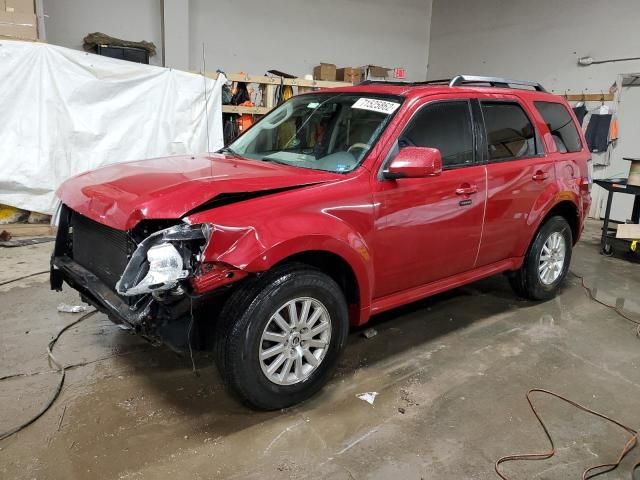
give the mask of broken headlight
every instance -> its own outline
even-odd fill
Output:
[[[177,286],[178,282],[191,274],[198,255],[203,251],[210,236],[211,230],[210,226],[205,224],[197,225],[184,224],[168,228],[154,233],[141,242],[136,249],[116,286],[117,293],[124,296],[131,296],[169,290]]]

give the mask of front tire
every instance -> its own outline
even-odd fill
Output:
[[[573,238],[571,228],[565,219],[560,216],[554,216],[547,220],[538,231],[534,240],[528,250],[521,268],[509,276],[511,286],[518,295],[533,300],[548,300],[555,296],[568,271],[572,254]]]
[[[284,408],[306,400],[318,391],[332,375],[348,334],[348,311],[343,292],[334,280],[320,271],[306,265],[294,264],[279,267],[247,282],[231,295],[221,313],[216,334],[216,359],[220,373],[232,392],[244,402],[257,409],[272,410]]]

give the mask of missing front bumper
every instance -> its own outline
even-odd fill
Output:
[[[152,297],[143,298],[133,306],[123,300],[95,275],[71,259],[64,257],[52,257],[51,282],[52,288],[59,290],[63,280],[82,294],[85,299],[100,311],[106,314],[116,323],[122,323],[128,325],[138,331],[148,327],[149,323],[152,319],[152,307],[154,302]]]
[[[122,298],[95,275],[69,257],[55,255],[52,259],[51,279],[52,289],[61,290],[63,281],[79,292],[84,301],[92,305],[98,310],[108,316],[113,323],[128,325],[136,334],[157,345],[163,344],[178,352],[187,352],[190,342],[193,349],[211,349],[216,319],[230,290],[224,288],[202,295],[196,294],[173,296],[169,294],[163,299],[147,295],[143,296],[134,304],[127,303],[131,298]]]

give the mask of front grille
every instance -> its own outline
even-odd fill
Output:
[[[126,231],[117,230],[94,221],[73,211],[71,221],[72,231],[73,259],[79,264],[94,274],[107,285],[114,290],[117,282],[120,278],[128,262],[128,256],[134,244]]]

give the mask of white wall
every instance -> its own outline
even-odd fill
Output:
[[[82,49],[83,38],[89,33],[98,32],[127,40],[136,41],[144,40],[153,42],[157,48],[157,54],[149,59],[152,64],[158,65],[162,64],[162,45],[160,0],[111,0],[107,1],[87,0],[43,0],[47,42],[75,49]]]
[[[591,91],[607,90],[618,73],[640,71],[640,62],[614,63],[581,67],[577,65],[577,58],[590,55],[597,59],[640,56],[640,3],[636,0],[537,0],[487,0],[471,2],[466,0],[434,0],[432,19],[429,66],[429,78],[447,77],[460,73],[487,74],[537,80],[547,88],[563,93],[567,90],[580,92],[584,89]]]
[[[203,41],[206,49],[207,69],[221,68],[230,73],[242,71],[259,75],[270,69],[277,69],[299,76],[312,73],[313,66],[322,61],[344,66],[359,66],[370,63],[388,67],[405,66],[410,79],[422,80],[426,78],[431,0],[216,0],[191,0],[190,20],[191,24],[191,68],[200,69]]]
[[[184,0],[161,0],[162,9],[163,35],[164,40],[163,49],[164,56],[162,64],[167,67],[183,70],[190,70],[189,59],[189,3]]]
[[[409,79],[422,80],[426,78],[431,7],[431,0],[189,0],[188,52],[184,64],[197,71],[202,66],[202,44],[205,44],[207,69],[261,74],[270,69],[277,69],[301,76],[312,73],[313,66],[322,61],[345,66],[358,66],[370,63],[390,67],[405,66]],[[87,34],[95,31],[130,40],[146,40],[154,42],[159,50],[151,63],[162,64],[161,0],[43,0],[46,17],[47,42],[82,49],[82,39]],[[172,37],[177,38],[175,34],[168,31],[167,48]],[[182,62],[174,60],[170,64],[183,66]]]
[[[586,67],[578,66],[578,57],[591,56],[596,60],[640,56],[640,3],[636,0],[486,0],[473,2],[465,0],[433,0],[428,79],[445,78],[462,73],[501,76],[539,81],[546,88],[556,93],[607,92],[620,73],[640,72],[640,61],[610,63]],[[602,178],[628,171],[629,163],[622,160],[621,150],[613,149],[609,168],[595,168],[594,177]],[[603,197],[602,190],[596,187],[594,191],[594,206],[592,214],[600,210]],[[624,211],[614,208],[615,215],[622,220],[630,215],[625,206]],[[640,155],[640,128],[636,135],[637,154]],[[587,108],[595,108],[599,104],[589,103]]]

